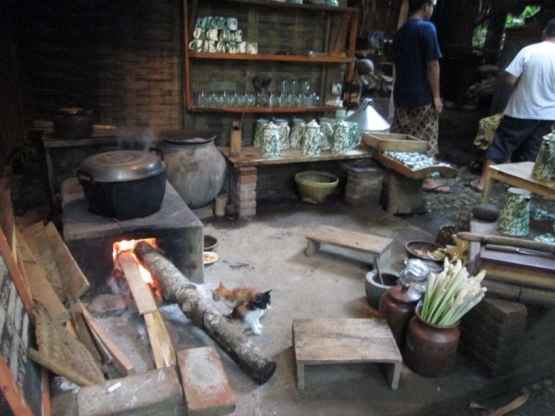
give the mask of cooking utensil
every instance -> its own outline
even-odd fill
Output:
[[[123,220],[148,216],[159,210],[164,196],[166,185],[166,165],[162,160],[162,154],[160,150],[152,148],[150,152],[131,150],[122,150],[100,153],[89,157],[82,161],[77,171],[77,176],[85,194],[90,210],[96,214]]]
[[[379,280],[382,285],[384,285],[384,281],[381,274],[378,262],[378,258],[376,257],[374,257],[374,265],[376,269]]]
[[[553,254],[544,252],[537,250],[528,249],[519,247],[508,246],[491,244],[486,244],[486,249],[494,251],[500,251],[505,252],[516,253],[526,255],[546,257],[550,258],[555,259],[555,257]]]
[[[434,257],[433,253],[438,250],[442,249],[442,247],[434,243],[423,241],[412,240],[414,241],[409,241],[405,244],[405,248],[407,252],[411,255],[420,259],[433,261],[438,262],[443,261],[444,255],[441,259]]]

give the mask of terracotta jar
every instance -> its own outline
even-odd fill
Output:
[[[446,327],[434,325],[427,322],[420,317],[420,311],[421,307],[417,307],[415,316],[410,320],[403,357],[407,366],[420,375],[432,377],[439,377],[447,374],[454,370],[456,364],[458,343],[460,338],[459,321],[451,326]]]
[[[187,205],[192,209],[202,207],[212,202],[220,192],[224,183],[226,171],[226,162],[224,157],[216,147],[214,143],[216,136],[212,133],[182,130],[169,130],[161,132],[161,146],[167,166],[167,177],[169,181]]]
[[[391,287],[381,296],[378,309],[379,316],[386,320],[392,332],[398,347],[402,349],[404,344],[410,319],[414,316],[417,303],[422,297],[422,293],[408,284],[404,284]]]

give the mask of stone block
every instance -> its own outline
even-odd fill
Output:
[[[236,197],[239,201],[256,200],[256,192],[252,191],[254,192],[237,192]]]
[[[480,333],[488,333],[497,337],[503,337],[519,335],[524,331],[526,324],[526,320],[521,318],[513,320],[509,323],[501,324],[493,319],[490,315],[486,314],[479,310],[476,311],[472,310],[463,318],[463,325],[471,326]]]
[[[238,213],[240,218],[241,217],[242,218],[255,216],[256,214],[256,208],[239,208]]]
[[[256,208],[257,204],[256,200],[242,200],[244,201],[236,200],[234,198],[234,204],[239,208]]]
[[[252,167],[241,167],[236,169],[235,171],[238,176],[244,176],[257,175],[257,169],[258,168],[250,166]]]
[[[252,193],[256,191],[256,183],[247,183],[245,184],[239,183],[236,188],[238,193]]]
[[[82,387],[79,391],[77,400],[79,412],[79,416],[131,414],[137,415],[175,414],[175,409],[183,404],[183,392],[178,377],[176,369],[172,367],[166,367],[127,377],[111,380],[99,385],[88,387]],[[121,383],[121,387],[111,393],[107,390],[117,383]]]
[[[236,406],[235,399],[227,378],[220,356],[214,347],[204,347],[184,350],[177,352],[178,368],[182,384],[185,402],[189,416],[214,416],[228,414],[234,412]]]
[[[384,186],[385,208],[388,213],[393,214],[414,214],[426,212],[425,202],[422,193],[422,189],[423,179],[410,179],[394,172],[387,172],[384,176]]]
[[[525,320],[527,315],[527,308],[524,304],[495,298],[484,298],[482,302],[475,307],[476,311],[482,311],[498,323],[508,323],[515,320]]]
[[[244,176],[238,176],[237,179],[237,183],[240,184],[246,184],[255,183],[256,185],[257,179],[257,175],[248,175]]]

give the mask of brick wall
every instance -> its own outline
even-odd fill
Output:
[[[14,15],[18,22],[14,35],[18,48],[17,52],[27,119],[50,119],[56,109],[66,106],[77,106],[93,109],[95,113],[95,123],[132,127],[163,128],[182,126],[182,19],[181,2],[173,0],[158,0],[154,2],[144,0],[56,2],[42,2],[34,0],[20,3]]]

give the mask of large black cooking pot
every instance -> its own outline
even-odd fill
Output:
[[[89,157],[82,161],[77,171],[77,176],[83,188],[90,210],[99,215],[124,220],[148,216],[159,210],[165,193],[166,183],[166,165],[163,159],[161,151],[157,149],[150,149],[151,152],[132,150],[120,150],[101,153]]]
[[[92,110],[86,110],[79,108],[61,108],[55,115],[53,120],[55,137],[62,139],[79,139],[86,138],[92,135],[93,131]]]

